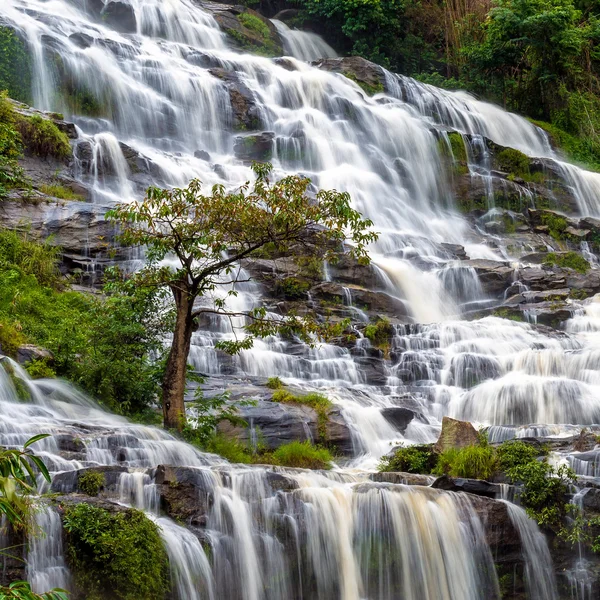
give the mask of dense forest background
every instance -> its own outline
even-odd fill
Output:
[[[546,129],[570,158],[596,170],[600,169],[600,2],[593,0],[296,0],[276,3],[270,0],[246,0],[249,4],[264,10],[286,7],[299,10],[290,24],[312,28],[322,34],[340,53],[360,55],[392,70],[444,88],[465,90],[527,116]]]

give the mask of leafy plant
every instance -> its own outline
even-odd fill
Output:
[[[29,117],[19,115],[16,120],[16,126],[20,133],[24,146],[29,153],[44,158],[50,156],[60,159],[65,159],[72,156],[72,150],[67,136],[63,132],[59,130],[55,123],[36,114]]]
[[[284,387],[284,385],[282,381],[279,377],[272,377],[267,380],[265,386],[268,388],[276,390]]]
[[[431,472],[436,462],[436,457],[429,446],[407,446],[396,449],[393,455],[383,457],[377,469],[381,472],[403,472],[421,474],[427,474]]]
[[[106,482],[104,473],[91,470],[87,470],[87,471],[80,473],[78,477],[78,487],[81,492],[90,496],[97,496],[99,492]]]
[[[496,470],[496,466],[495,453],[493,448],[488,446],[468,446],[460,449],[452,448],[441,453],[434,471],[438,475],[447,474],[453,477],[475,478],[489,480]]]
[[[272,454],[272,463],[277,465],[296,468],[317,469],[331,469],[332,456],[329,451],[325,448],[315,446],[308,441],[301,442],[295,441],[290,443],[279,446]]]

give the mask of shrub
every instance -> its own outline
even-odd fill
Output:
[[[168,559],[156,524],[151,521],[140,511],[133,509],[115,512],[83,503],[66,508],[64,522],[67,545],[67,555],[77,588],[87,600],[101,600],[105,598],[113,598],[121,600],[164,600],[168,590]]]
[[[15,113],[12,105],[9,101],[5,92],[0,92],[0,198],[5,197],[9,190],[16,187],[24,186],[26,183],[24,175],[22,170],[19,166],[17,160],[22,155],[22,141],[21,136],[15,127]]]
[[[266,385],[267,389],[268,388],[276,390],[284,387],[283,383],[279,377],[272,377],[267,380]]]
[[[284,444],[278,448],[270,455],[272,463],[280,466],[311,469],[331,469],[332,456],[329,451],[325,448],[315,446],[308,441],[301,442],[295,441],[288,444]],[[269,457],[261,457],[266,461]]]
[[[543,214],[542,212],[541,219],[542,224],[548,227],[550,236],[557,240],[563,240],[565,236],[565,231],[569,225],[565,217],[552,213],[548,212]]]
[[[288,277],[276,283],[277,292],[286,298],[292,300],[302,299],[306,297],[306,293],[310,288],[310,284],[303,280],[293,277]]]
[[[21,39],[13,29],[5,26],[0,26],[0,90],[6,90],[10,96],[22,102],[31,103],[32,88],[31,85],[31,60],[26,43]]]
[[[570,268],[580,273],[584,274],[589,270],[590,266],[589,262],[579,254],[575,252],[570,251],[563,254],[548,253],[544,261],[544,265],[550,266],[554,265],[565,268]]]
[[[436,467],[434,472],[439,475],[446,474],[453,477],[474,478],[487,480],[493,475],[496,470],[496,462],[494,449],[488,446],[468,446],[463,448],[452,448],[440,454]]]
[[[78,474],[78,487],[81,492],[90,496],[97,496],[99,492],[104,486],[106,482],[104,474],[96,471],[89,470]]]
[[[67,136],[59,130],[55,123],[36,114],[30,117],[18,116],[16,123],[17,128],[21,135],[25,147],[28,152],[34,155],[44,158],[50,156],[60,159],[65,159],[72,156],[72,150]]]
[[[517,440],[509,440],[501,444],[496,451],[498,463],[498,467],[502,472],[506,472],[511,469],[524,465],[537,459],[539,452],[533,445]]]
[[[25,368],[30,377],[34,379],[49,378],[55,378],[56,374],[53,368],[49,365],[47,361],[43,359],[37,359],[29,362],[25,367]]]
[[[295,395],[285,390],[280,389],[274,392],[272,398],[274,402],[305,405],[313,409],[317,413],[318,423],[318,432],[320,440],[326,438],[326,429],[328,421],[328,415],[332,405],[331,401],[324,395],[316,393],[312,393],[305,395]]]
[[[381,348],[385,348],[389,347],[390,341],[394,334],[394,329],[390,322],[386,319],[379,319],[376,323],[367,325],[364,331],[364,336],[371,341],[374,346]]]
[[[381,472],[395,471],[422,474],[427,474],[431,472],[435,465],[436,457],[429,446],[408,446],[397,449],[392,456],[383,457],[377,469]]]

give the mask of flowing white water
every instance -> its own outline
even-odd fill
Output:
[[[322,58],[332,58],[337,57],[337,53],[319,36],[313,33],[289,28],[286,24],[278,20],[274,19],[272,21],[283,41],[284,49],[285,53],[299,60],[310,62]]]
[[[581,214],[599,214],[600,177],[559,160],[542,131],[524,119],[464,94],[444,91],[384,72],[387,92],[370,98],[351,80],[301,62],[333,55],[331,49],[313,36],[277,25],[291,58],[284,63],[232,50],[213,17],[190,0],[130,0],[136,24],[126,33],[113,27],[85,0],[3,0],[0,17],[27,38],[34,60],[33,96],[37,107],[63,112],[77,123],[81,135],[75,151],[79,176],[92,186],[97,203],[134,198],[140,187],[121,143],[126,143],[149,168],[141,184],[184,185],[192,178],[234,186],[251,177],[248,164],[235,156],[235,137],[246,134],[231,106],[227,77],[233,75],[251,101],[251,127],[275,133],[273,161],[277,174],[303,172],[319,187],[350,191],[355,207],[373,220],[382,237],[372,250],[379,288],[403,304],[413,324],[397,326],[389,358],[375,375],[364,367],[373,349],[364,338],[352,349],[326,345],[313,349],[271,338],[229,361],[215,349],[215,340],[230,339],[242,323],[216,319],[195,334],[191,360],[201,373],[248,378],[279,376],[304,389],[322,388],[342,410],[352,432],[356,466],[372,468],[393,443],[434,441],[444,414],[492,425],[490,436],[561,435],[600,421],[600,303],[594,302],[567,323],[568,336],[554,336],[530,325],[490,317],[473,322],[457,321],[463,310],[487,303],[473,267],[460,267],[440,244],[462,244],[471,258],[499,260],[504,257],[456,211],[439,148],[447,127],[465,134],[470,155],[484,147],[484,137],[551,161],[573,189]],[[266,472],[230,470],[219,459],[198,452],[157,429],[136,426],[106,414],[63,384],[47,381],[27,384],[32,403],[20,404],[14,381],[0,368],[1,403],[0,444],[20,445],[36,432],[53,433],[40,447],[57,478],[57,490],[69,491],[75,480],[64,475],[90,465],[123,465],[134,470],[123,475],[118,500],[156,512],[151,469],[163,463],[197,468],[214,498],[206,529],[211,551],[210,569],[201,543],[170,522],[162,524],[181,598],[206,597],[242,599],[274,598],[476,598],[497,596],[496,582],[479,580],[487,562],[477,518],[456,497],[427,490],[364,485],[363,475],[307,476],[296,482],[299,488],[283,500],[269,487]],[[382,410],[406,406],[417,415],[402,432],[383,417]],[[260,303],[260,286],[240,284],[237,308],[247,309]],[[469,160],[470,175],[490,181],[486,157]],[[84,451],[67,456],[61,446],[69,435],[84,439]],[[571,460],[598,477],[597,459],[579,455]],[[228,469],[225,484],[216,467]],[[532,202],[531,192],[523,187],[525,202]],[[409,261],[418,256],[425,271]],[[84,103],[94,116],[81,115]]]

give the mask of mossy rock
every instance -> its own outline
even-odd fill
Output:
[[[235,11],[220,11],[215,13],[215,18],[223,30],[239,48],[257,54],[270,57],[282,55],[283,49],[280,37],[272,23],[253,10],[247,9],[237,12],[238,6]]]
[[[66,554],[73,575],[76,588],[73,595],[74,600],[103,600],[107,598],[122,600],[164,600],[169,590],[168,558],[156,524],[146,517],[143,512],[109,505],[103,506],[82,503],[65,508],[64,527],[66,534]]]

